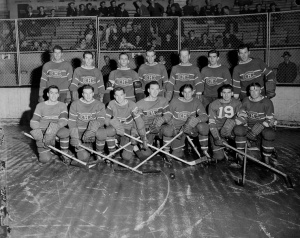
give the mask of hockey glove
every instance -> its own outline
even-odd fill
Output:
[[[110,125],[115,129],[117,134],[121,136],[124,136],[125,130],[123,126],[119,120],[114,118],[115,119],[111,119],[110,121]]]
[[[190,116],[187,120],[183,127],[183,132],[187,134],[191,134],[191,133],[194,127],[195,128],[199,122],[198,118],[197,118],[194,116]]]
[[[159,132],[160,130],[162,125],[163,125],[164,122],[165,124],[165,119],[162,117],[156,117],[153,121],[152,125],[150,127],[150,132],[154,134],[160,133]]]
[[[90,121],[86,130],[84,133],[82,138],[83,142],[88,143],[90,143],[95,142],[96,138],[96,133],[99,128],[101,125],[101,123],[99,121],[95,120],[91,121]]]
[[[44,142],[46,146],[50,146],[49,145],[55,146],[55,138],[57,133],[60,128],[58,124],[53,122],[51,122],[48,127],[45,133],[45,135],[43,141]]]
[[[251,130],[247,132],[247,138],[253,141],[256,141],[257,140],[257,136],[264,130],[264,126],[260,123],[256,123],[251,129]]]

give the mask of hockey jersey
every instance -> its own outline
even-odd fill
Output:
[[[233,75],[233,80],[234,94],[239,94],[242,99],[247,96],[247,88],[251,83],[255,83],[256,82],[260,84],[262,88],[262,95],[265,95],[264,85],[265,87],[264,76],[266,76],[266,81],[274,82],[275,78],[274,74],[262,60],[257,58],[258,59],[250,59],[250,61],[246,63],[242,62],[238,62],[240,63],[234,68]]]
[[[176,129],[180,129],[185,123],[189,116],[193,116],[197,117],[198,116],[202,118],[201,122],[205,122],[209,119],[205,111],[205,109],[201,102],[201,101],[196,98],[192,98],[192,100],[188,102],[184,102],[183,98],[179,97],[180,98],[174,98],[170,103],[170,109],[169,111],[165,113],[165,115],[171,117],[170,124],[174,125]]]
[[[57,102],[57,104],[53,105],[49,105],[45,102],[40,102],[42,103],[37,104],[34,114],[30,122],[30,127],[33,129],[38,129],[38,128],[42,129],[46,129],[52,121],[53,122],[58,123],[60,127],[65,127],[68,123],[68,113],[66,104],[61,102]]]
[[[44,89],[48,88],[49,86],[54,85],[58,86],[60,92],[69,92],[69,86],[72,80],[73,69],[70,63],[63,61],[58,63],[53,61],[49,61],[51,62],[48,62],[43,66],[39,92],[39,96],[43,96]]]
[[[223,103],[221,99],[218,99],[212,102],[209,106],[209,124],[210,128],[214,128],[221,129],[223,126],[227,118],[232,118],[240,111],[242,104],[239,99],[232,98],[230,102],[228,103]]]
[[[72,81],[70,87],[69,86],[70,91],[77,91],[81,86],[85,85],[89,85],[93,86],[94,90],[94,92],[96,95],[100,93],[100,94],[104,94],[105,91],[102,74],[100,70],[96,68],[88,69],[82,66],[77,68],[76,68],[74,72]]]
[[[208,97],[218,97],[218,90],[222,85],[227,84],[232,84],[231,75],[228,68],[224,66],[220,65],[220,66],[214,68],[214,67],[207,66],[203,68],[201,72],[202,76],[202,81],[204,85],[204,90],[203,94]]]
[[[203,92],[204,86],[203,88],[203,83],[201,80],[201,75],[199,69],[191,64],[187,66],[184,66],[180,64],[178,65],[177,65],[172,68],[169,81],[167,82],[166,89],[168,91],[174,91],[173,99],[179,96],[180,90],[181,87],[186,84],[191,84],[196,92],[196,94],[201,93]]]
[[[152,125],[153,121],[157,116],[161,116],[166,113],[169,109],[168,101],[166,98],[162,97],[158,97],[156,101],[147,101],[144,99],[141,100],[136,103],[138,108],[141,113],[142,111],[142,119],[143,119],[146,126],[148,126]]]
[[[136,103],[130,100],[127,100],[127,102],[125,105],[121,105],[114,100],[110,101],[107,107],[107,117],[110,118],[115,118],[119,120],[122,124],[124,127],[124,129],[128,129],[129,130],[132,128],[134,119],[135,121],[139,118],[141,120]]]
[[[251,101],[249,97],[246,97],[242,102],[242,106],[240,110],[240,111],[247,114],[247,120],[248,126],[252,127],[254,124],[258,123],[262,123],[265,121],[269,121],[274,118],[274,107],[273,102],[269,99],[265,97],[261,100],[257,102],[255,102]]]
[[[135,96],[133,82],[138,81],[139,81],[139,78],[137,73],[133,70],[129,68],[125,69],[122,69],[118,68],[110,73],[109,78],[110,83],[114,86],[112,87],[120,87],[124,88],[126,95],[126,99],[131,99],[131,100],[135,99]],[[107,88],[111,90],[114,88]]]
[[[100,125],[104,125],[105,121],[106,115],[105,105],[99,101],[94,99],[90,102],[88,103],[83,100],[83,98],[79,98],[81,99],[74,101],[71,105],[69,113],[69,118],[68,122],[69,128],[73,128],[78,127],[79,132],[83,131],[87,128],[89,121],[93,120],[97,120],[102,124]]]

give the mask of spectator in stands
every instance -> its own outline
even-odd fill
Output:
[[[198,5],[196,5],[194,9],[193,17],[194,16],[203,16],[200,14],[202,14],[200,10],[200,6]]]
[[[188,34],[189,36],[184,42],[184,47],[189,48],[187,49],[193,50],[198,49],[200,45],[200,40],[195,36],[195,32],[194,30],[190,30]]]
[[[187,0],[186,3],[186,4],[182,9],[184,17],[185,16],[193,16],[194,12],[193,0]]]
[[[112,39],[112,36],[110,35],[118,33],[117,32],[117,28],[115,24],[114,23],[110,23],[108,26],[107,30],[106,28],[105,38],[108,43],[111,37]]]
[[[120,44],[120,39],[119,39],[117,34],[112,34],[109,41],[107,45],[107,48],[110,50],[117,50],[119,48]]]
[[[74,48],[71,49],[81,50],[85,50],[89,47],[88,46],[85,39],[83,38],[81,39],[80,40],[74,47]]]
[[[135,12],[134,17],[141,17],[140,11],[141,12],[140,8],[136,8],[136,14]]]
[[[236,48],[242,43],[236,36],[233,32],[234,31],[225,30],[223,34],[223,44],[225,48],[230,48],[230,49],[234,48],[234,49]]]
[[[150,0],[149,3],[148,10],[150,14],[150,16],[155,17],[163,16],[164,11],[164,7],[160,4],[155,1],[157,0]]]
[[[78,16],[86,16],[86,9],[84,4],[81,4],[79,5]]]
[[[99,40],[100,42],[104,40],[105,40],[105,33],[104,26],[100,25],[99,28],[98,34]]]
[[[255,13],[264,13],[265,11],[265,9],[262,9],[262,4],[256,4],[256,7],[254,11],[252,12]]]
[[[100,44],[100,49],[105,50],[109,49],[108,46],[108,45],[106,41],[102,41]]]
[[[125,4],[124,2],[118,5],[118,9],[116,13],[116,17],[129,17],[128,11],[125,9]]]
[[[108,16],[113,17],[117,16],[116,15],[116,13],[118,9],[116,5],[116,1],[114,0],[112,0],[110,3],[111,6],[108,8]]]
[[[219,16],[219,15],[223,15],[223,12],[222,5],[223,4],[219,3],[215,5],[215,10],[214,15]]]
[[[26,23],[25,25],[21,19],[19,22],[18,20],[18,24],[19,36],[20,40],[23,40],[27,35],[27,30]]]
[[[40,50],[43,51],[48,51],[49,50],[49,46],[47,42],[46,41],[42,41],[41,44]]]
[[[178,45],[178,41],[175,38],[175,36],[173,36],[169,33],[168,32],[162,40],[162,49],[167,50],[172,50],[177,49]]]
[[[133,42],[133,46],[134,45],[136,49],[141,49],[145,48],[145,41],[143,41],[140,35],[136,35],[135,41]]]
[[[211,41],[208,37],[208,34],[207,33],[203,33],[201,37],[200,44],[198,48],[204,49],[202,48],[209,49],[213,48],[213,45]]]
[[[277,74],[277,81],[280,83],[293,83],[295,80],[297,76],[297,67],[295,63],[290,61],[291,54],[287,51],[285,52],[284,52],[282,56],[280,56],[284,58],[284,61],[278,65]]]
[[[136,25],[136,22],[133,22],[132,27],[132,31],[129,32],[129,39],[128,37],[129,42],[133,43],[134,42],[136,41],[136,37],[137,35],[142,36],[142,32],[143,31],[139,30],[137,23]]]
[[[31,23],[31,27],[30,27],[28,32],[29,36],[39,36],[43,35],[41,33],[41,28],[40,24],[37,23],[36,20],[32,20]]]
[[[25,38],[25,41],[24,39],[22,43],[21,41],[20,50],[21,51],[31,51],[31,48],[27,40]]]
[[[241,9],[240,14],[251,14],[252,12],[250,9],[248,4],[246,4],[242,7],[242,11]]]
[[[228,6],[224,6],[222,10],[224,16],[225,15],[230,15],[230,11]]]
[[[274,2],[270,4],[268,12],[270,13],[273,12],[279,12],[280,10],[280,8],[277,8],[277,6],[275,2]]]
[[[67,13],[66,16],[69,17],[77,16],[77,9],[75,8],[75,4],[74,2],[70,2],[68,5],[67,9]]]
[[[147,7],[142,3],[142,0],[138,0],[132,4],[137,8],[135,9],[140,9],[138,10],[137,11],[141,18],[142,17],[149,17],[150,15],[150,14]]]
[[[23,18],[33,18],[36,16],[33,14],[33,10],[32,6],[29,5],[27,8],[27,10]]]
[[[222,49],[224,47],[223,40],[223,36],[221,35],[217,35],[215,38],[214,48],[217,49]]]
[[[160,55],[159,58],[159,62],[157,63],[165,65],[166,64],[165,57],[162,55]]]
[[[97,16],[97,12],[94,7],[93,7],[91,3],[87,3],[89,4],[86,4],[86,16]]]
[[[41,51],[40,43],[38,41],[34,41],[34,42],[31,48],[32,51]]]
[[[84,35],[87,45],[89,45],[89,48],[95,48],[96,46],[96,30],[93,23],[89,23],[87,26],[87,28],[84,33]]]
[[[182,14],[182,9],[181,9],[179,4],[178,3],[174,3],[174,0],[169,0],[168,3],[168,4],[166,12],[168,16],[181,16]]]
[[[200,11],[202,16],[209,16],[214,15],[215,10],[214,6],[211,5],[211,1],[209,0],[205,0],[206,5],[202,7]]]
[[[108,8],[106,7],[106,3],[105,1],[101,1],[100,3],[100,7],[98,9],[98,16],[101,17],[107,17],[108,15]]]
[[[159,50],[161,48],[157,41],[157,40],[154,36],[148,44],[152,50]]]
[[[119,49],[123,50],[134,49],[135,47],[134,45],[127,41],[127,39],[123,37],[119,47]]]
[[[49,17],[57,17],[56,14],[56,10],[55,9],[51,9],[51,11]]]
[[[120,36],[119,36],[121,39],[124,38],[128,41],[130,40],[130,35],[128,31],[127,32],[127,27],[126,26],[122,26],[120,34]]]
[[[166,34],[169,33],[175,34],[176,30],[176,24],[174,24],[174,19],[169,19],[168,20],[167,15],[165,12],[163,15],[164,19],[165,18],[167,19],[160,20],[158,30],[158,35],[161,37],[165,37]]]
[[[38,9],[39,12],[36,17],[39,18],[47,17],[46,13],[45,13],[43,5],[42,7],[41,5]]]

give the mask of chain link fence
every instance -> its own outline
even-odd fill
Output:
[[[220,63],[232,68],[238,61],[236,49],[242,42],[251,45],[251,56],[263,59],[277,72],[279,64],[283,62],[285,52],[288,51],[290,60],[295,62],[297,70],[296,80],[277,78],[279,83],[299,83],[299,58],[300,45],[299,41],[300,31],[300,10],[292,12],[278,12],[270,14],[258,14],[223,16],[189,17],[163,17],[159,18],[149,17],[105,18],[88,17],[66,18],[37,18],[10,20],[0,20],[0,76],[4,79],[0,81],[0,87],[26,85],[39,86],[42,65],[51,59],[50,51],[54,45],[60,45],[64,50],[64,59],[71,62],[74,68],[81,65],[83,51],[89,50],[95,53],[95,65],[101,69],[105,79],[107,79],[109,72],[117,67],[119,53],[126,51],[130,56],[130,67],[137,70],[141,64],[145,62],[145,51],[150,48],[155,49],[157,57],[156,61],[164,64],[169,72],[173,66],[179,63],[178,52],[182,47],[187,47],[192,51],[191,58],[192,63],[198,65],[200,69],[207,65],[207,52],[214,48],[220,50]]]

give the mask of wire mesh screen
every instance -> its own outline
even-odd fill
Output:
[[[166,18],[142,18],[138,17],[132,18],[105,18],[101,17],[99,20],[99,31],[100,51],[144,51],[149,48],[153,48],[155,50],[178,50],[178,18],[174,18],[170,17]]]
[[[186,47],[192,50],[206,50],[214,48],[219,49],[236,49],[242,42],[248,44],[252,48],[266,48],[267,42],[267,14],[256,14],[252,15],[241,15],[227,16],[205,17],[184,17],[180,19],[181,23],[181,47]]]

